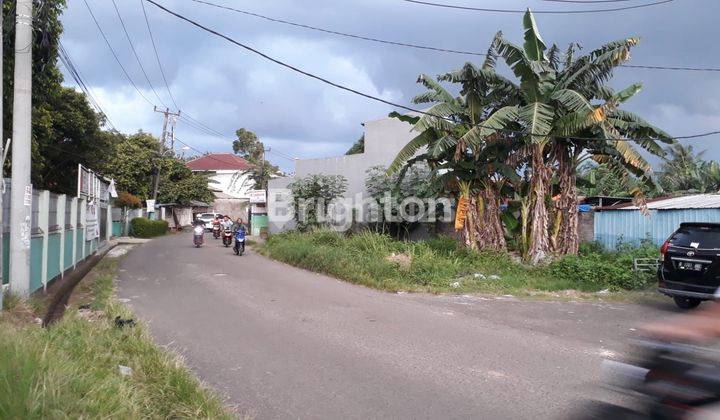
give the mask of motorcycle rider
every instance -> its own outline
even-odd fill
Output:
[[[233,229],[234,224],[233,223],[229,216],[225,215],[220,223],[221,223],[221,227],[224,229]]]
[[[237,229],[243,228],[241,229],[246,230],[245,226],[241,218],[237,218],[236,222],[232,225],[233,233],[237,232],[239,230]]]

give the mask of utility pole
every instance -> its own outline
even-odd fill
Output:
[[[163,155],[164,150],[168,133],[168,123],[171,116],[172,118],[171,129],[173,133],[173,147],[174,145],[174,130],[175,118],[180,117],[180,110],[176,113],[170,112],[168,108],[162,110],[155,106],[153,111],[164,114],[162,135],[158,147],[158,154],[153,185],[153,200],[157,199],[160,177],[160,160]]]
[[[29,296],[30,280],[30,248],[32,197],[31,164],[32,56],[33,39],[32,35],[33,11],[33,0],[16,0],[16,24],[15,47],[12,135],[11,209],[10,220],[10,266],[10,291],[18,296],[25,297]]]

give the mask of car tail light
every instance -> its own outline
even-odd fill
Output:
[[[664,261],[665,255],[669,247],[670,243],[667,239],[662,245],[660,248],[659,253],[660,251],[660,261]]]

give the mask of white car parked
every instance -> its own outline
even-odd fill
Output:
[[[209,231],[212,230],[212,223],[215,219],[217,217],[222,218],[222,215],[219,213],[201,213],[196,217],[200,220],[205,223],[205,229]]]

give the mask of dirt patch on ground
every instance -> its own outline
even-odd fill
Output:
[[[398,265],[402,268],[406,269],[410,268],[412,261],[412,257],[404,253],[397,254],[393,253],[388,256],[385,259],[390,262]]]

